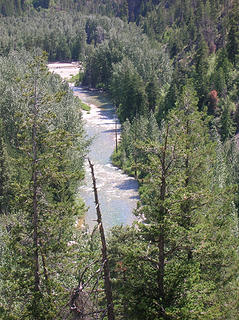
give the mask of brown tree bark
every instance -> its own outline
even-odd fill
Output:
[[[33,193],[33,237],[34,259],[34,286],[35,292],[40,292],[40,287],[39,266],[39,260],[38,237],[38,224],[39,220],[38,213],[38,201],[37,197],[38,185],[37,162],[37,123],[36,125],[37,120],[37,116],[38,112],[37,107],[37,103],[36,82],[34,85],[35,88],[34,93],[33,116],[34,115],[32,131],[32,152],[33,156],[32,171]]]
[[[165,257],[165,248],[164,231],[162,227],[160,229],[160,235],[158,241],[158,248],[159,252],[158,261],[158,293],[160,298],[163,303],[164,299],[164,279]],[[161,158],[161,164],[162,170],[161,177],[160,196],[160,200],[163,201],[165,200],[166,190],[166,174],[167,172],[166,157],[168,138],[168,134],[169,128],[167,128],[164,146]],[[165,214],[165,207],[162,205],[160,209],[160,215],[163,217]]]
[[[97,221],[100,233],[102,246],[102,260],[104,264],[104,277],[105,291],[107,303],[107,310],[108,320],[113,320],[115,319],[113,302],[112,291],[111,281],[110,276],[110,272],[107,254],[107,248],[104,230],[102,222],[102,218],[99,203],[98,194],[96,185],[96,181],[94,173],[94,167],[90,160],[88,159],[92,177],[93,186],[95,202],[96,207]]]
[[[160,306],[158,311],[159,317],[160,317],[164,319],[170,319],[167,315],[164,309],[165,295],[164,279],[165,269],[165,239],[164,230],[162,226],[160,228],[160,233],[157,241],[158,243],[158,274],[157,278],[158,286],[158,295],[160,300],[159,302]],[[170,166],[170,162],[169,164],[166,163],[167,159],[166,158],[168,145],[168,141],[169,127],[167,127],[164,145],[161,156],[161,178],[160,195],[160,199],[162,202],[165,200],[166,194],[166,188],[167,184],[166,180],[167,172]],[[160,213],[162,220],[166,212],[167,214],[166,209],[163,204],[162,204],[160,208]]]

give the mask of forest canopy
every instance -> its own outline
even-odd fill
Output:
[[[238,143],[239,121],[239,8],[237,1],[205,0],[160,1],[156,0],[83,0],[0,0],[0,204],[0,318],[4,320],[50,320],[59,319],[76,320],[80,318],[91,319],[126,320],[237,320],[239,312],[238,295],[238,272],[239,162]],[[112,101],[121,124],[120,144],[112,157],[113,163],[138,180],[140,200],[135,211],[135,222],[131,227],[115,226],[107,235],[104,249],[108,248],[108,256],[101,257],[101,223],[92,231],[76,228],[76,221],[87,211],[76,191],[84,176],[84,162],[88,146],[79,101],[73,94],[67,83],[49,72],[46,65],[48,61],[80,61],[83,67],[78,78],[80,85],[103,92]],[[105,265],[110,269],[112,292],[110,304],[107,295]],[[79,311],[75,303],[80,291],[84,290],[83,309]]]

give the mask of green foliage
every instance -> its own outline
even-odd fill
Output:
[[[203,38],[199,43],[199,47],[196,54],[195,59],[195,84],[199,98],[199,108],[202,108],[205,103],[207,97],[209,84],[208,83],[208,71],[209,67],[208,58],[208,48],[206,43]]]
[[[83,72],[79,72],[77,75],[73,76],[71,76],[71,78],[67,81],[70,83],[72,83],[76,86],[80,86],[81,83],[83,79]]]
[[[123,121],[127,119],[132,120],[135,116],[139,115],[143,115],[147,109],[147,100],[144,85],[142,79],[129,61],[123,59],[122,63],[115,65],[111,85],[111,93],[113,100],[117,107],[117,112],[120,120]]]
[[[1,304],[6,315],[3,319],[14,318],[14,314],[27,319],[53,319],[57,313],[64,305],[69,296],[68,290],[75,285],[76,266],[73,262],[76,258],[75,246],[69,244],[76,232],[74,226],[78,213],[82,214],[75,202],[75,191],[79,180],[83,178],[83,162],[86,144],[84,140],[81,120],[81,116],[77,110],[77,103],[67,85],[60,83],[58,78],[50,74],[45,64],[45,57],[37,56],[33,58],[23,53],[7,58],[10,66],[13,58],[18,59],[22,69],[14,69],[18,72],[16,81],[6,83],[13,93],[16,104],[18,108],[11,110],[12,119],[3,118],[3,122],[6,127],[14,121],[15,131],[6,135],[7,144],[13,141],[10,160],[11,182],[14,191],[12,203],[7,197],[8,203],[4,207],[4,213],[9,214],[1,216],[1,240],[4,244],[1,254],[1,293]],[[17,298],[13,305],[9,303],[13,296]],[[28,62],[25,66],[20,63],[23,58]],[[39,270],[36,276],[36,263]],[[1,111],[4,105],[0,103]]]
[[[143,35],[140,29],[130,24],[128,25],[119,25],[117,30],[112,30],[110,41],[101,44],[92,51],[87,60],[85,75],[83,83],[93,87],[100,87],[109,91],[114,102],[118,108],[119,116],[122,121],[129,118],[131,121],[136,114],[142,114],[148,109],[152,110],[156,109],[159,100],[157,91],[162,90],[170,80],[171,76],[171,66],[167,54],[163,48],[155,43],[153,47],[147,37]],[[115,31],[118,33],[116,37]]]
[[[100,86],[106,88],[109,84],[112,74],[113,68],[113,64],[119,62],[122,58],[122,54],[119,49],[117,45],[112,40],[109,44],[105,43],[96,48],[91,55],[88,56],[85,74],[83,81],[83,84],[86,84],[92,87]]]
[[[80,3],[79,1],[50,1],[49,6],[53,10],[41,10],[37,13],[31,10],[24,16],[16,18],[10,17],[1,20],[2,37],[0,46],[2,54],[8,54],[13,47],[30,49],[37,46],[47,51],[51,60],[84,60],[87,54],[86,70],[83,83],[93,87],[109,89],[112,79],[115,64],[121,63],[123,59],[128,59],[133,65],[136,71],[143,80],[146,97],[146,108],[158,111],[158,121],[160,122],[174,105],[177,97],[186,79],[193,76],[199,100],[199,108],[202,109],[205,105],[209,106],[210,102],[208,96],[211,90],[217,90],[220,99],[233,89],[235,76],[231,62],[236,63],[230,55],[236,56],[236,47],[231,50],[230,46],[236,46],[236,25],[237,9],[233,9],[221,1],[208,1],[204,3],[195,0],[193,4],[188,0],[180,4],[152,1],[147,3],[144,1],[132,2],[125,1],[113,2],[113,7],[107,2],[101,3],[89,1]],[[112,13],[121,16],[121,10],[124,17],[128,16],[129,20],[134,20],[146,30],[151,39],[142,34],[142,30],[131,23],[127,25],[120,20],[113,18]],[[170,83],[171,71],[169,60],[161,44],[166,45],[175,65],[173,81],[168,91],[164,95],[165,85]],[[78,9],[82,13],[104,13],[111,17],[93,16],[83,16],[77,13]],[[48,7],[48,1],[36,1],[40,6]],[[210,53],[216,56],[216,63],[209,57]],[[233,96],[232,103],[237,104],[237,97]],[[151,38],[156,38],[160,41],[160,45]],[[215,29],[216,21],[219,21],[219,26]],[[123,113],[129,106],[123,106]],[[160,95],[166,96],[163,102]],[[124,119],[128,116],[127,113],[121,117]],[[229,16],[231,23],[226,23]],[[54,11],[57,7],[58,11]],[[231,116],[235,116],[234,112]]]
[[[223,141],[224,141],[231,138],[235,135],[235,129],[236,131],[235,123],[234,123],[232,115],[235,110],[235,106],[228,98],[226,99],[221,101],[221,108],[222,108],[220,120],[220,133],[222,140]]]
[[[84,59],[85,53],[86,38],[85,27],[86,18],[78,14],[71,14],[63,12],[46,11],[42,10],[39,12],[28,12],[30,13],[19,17],[11,17],[1,18],[0,25],[2,31],[2,35],[0,43],[0,54],[7,55],[12,49],[20,49],[24,48],[28,50],[35,50],[35,48],[40,48],[48,52],[49,61],[54,61],[58,60],[65,61]]]
[[[109,42],[104,43],[94,50],[88,59],[86,66],[86,72],[85,83],[94,86],[99,82],[102,82],[107,87],[111,79],[114,64],[122,62],[123,58],[129,60],[142,78],[146,82],[156,78],[160,86],[162,86],[170,80],[171,74],[171,66],[167,54],[163,48],[156,43],[152,46],[148,38],[144,35],[140,29],[131,24],[127,25],[120,23],[117,24],[111,30]]]
[[[5,16],[16,14],[21,14],[24,8],[24,6],[25,0],[1,0],[0,3],[0,13]]]
[[[33,0],[33,3],[32,1],[34,8],[36,8],[41,7],[46,9],[50,6],[49,5],[50,0]]]
[[[235,208],[233,202],[233,189],[226,166],[220,143],[212,140],[208,128],[208,119],[205,113],[197,111],[198,98],[192,85],[189,81],[176,101],[176,107],[170,111],[159,132],[154,127],[155,133],[150,135],[146,139],[142,137],[144,128],[141,121],[135,138],[132,133],[136,120],[131,124],[127,121],[123,128],[121,140],[121,153],[131,165],[131,169],[135,168],[134,160],[129,159],[137,154],[137,168],[142,179],[140,190],[141,199],[136,213],[141,218],[136,230],[115,230],[112,241],[112,261],[115,272],[116,299],[122,320],[127,313],[129,319],[160,319],[164,318],[187,319],[220,319],[225,316],[230,319],[236,319],[237,307],[234,303],[235,299],[238,272],[234,267],[237,263],[237,221]],[[137,272],[138,268],[144,272]]]
[[[9,207],[13,196],[12,191],[10,180],[9,158],[7,151],[6,144],[4,140],[4,132],[3,125],[1,119],[0,120],[0,215],[9,213]]]
[[[141,163],[145,157],[142,152],[138,149],[138,145],[139,141],[144,142],[157,140],[159,135],[157,122],[153,113],[151,112],[142,116],[142,115],[134,118],[131,124],[129,120],[125,121],[122,126],[122,130],[120,144],[118,152],[113,155],[113,163],[121,168],[129,174],[141,178],[144,174],[144,170],[142,170],[138,167],[138,163]]]
[[[87,104],[84,103],[78,98],[79,101],[78,102],[81,110],[88,111],[86,112],[90,111],[91,107]]]
[[[229,29],[228,38],[228,42],[227,46],[228,56],[231,62],[235,65],[238,63],[239,47],[239,29],[237,21],[238,23],[239,12],[239,8],[238,4],[235,3],[233,7],[233,10],[230,18]]]
[[[33,59],[27,51],[37,52],[37,47],[47,51],[51,60],[85,60],[85,73],[72,80],[109,91],[122,123],[121,143],[113,158],[114,163],[139,180],[141,198],[136,213],[140,218],[136,227],[115,228],[109,238],[111,271],[113,279],[115,305],[118,319],[193,319],[236,320],[238,316],[237,290],[238,286],[238,229],[237,225],[238,203],[238,190],[232,184],[238,185],[238,153],[231,141],[239,128],[238,17],[238,7],[225,0],[136,1],[88,1],[58,0],[11,1],[0,0],[1,21],[0,60],[0,264],[0,317],[4,319],[46,319],[67,318],[67,313],[58,314],[69,300],[69,289],[77,285],[77,272],[83,273],[86,266],[85,280],[90,279],[87,291],[91,291],[99,265],[98,233],[77,232],[73,225],[86,208],[74,195],[79,180],[83,177],[83,162],[86,145],[82,124],[80,109],[89,110],[87,106],[74,97],[67,84],[47,72],[41,57]],[[105,304],[102,292],[103,283],[99,280],[99,305]],[[37,255],[39,268],[38,277],[35,272]],[[207,110],[211,117],[206,114],[198,110]],[[208,128],[209,124],[215,132],[211,133]],[[93,300],[98,309],[97,299]],[[137,25],[126,21],[136,21]]]
[[[156,287],[155,278],[156,274],[154,266],[147,263],[148,253],[150,249],[147,242],[143,241],[140,235],[134,227],[114,227],[111,232],[109,244],[110,263],[115,305],[116,313],[118,319],[157,319],[157,314],[154,308],[156,306],[157,302],[155,295],[156,291]]]

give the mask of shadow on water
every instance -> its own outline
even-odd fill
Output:
[[[102,103],[109,103],[110,98],[109,97],[107,94],[103,93],[99,94],[96,94],[95,96],[99,102],[100,101]],[[112,104],[111,105],[112,107]]]
[[[102,118],[104,117],[105,118],[110,119],[110,120],[115,118],[115,111],[113,105],[109,104],[104,104],[99,107],[99,113]]]
[[[102,105],[103,104],[109,104],[110,97],[104,92],[96,89],[90,89],[87,87],[79,86],[81,87],[73,87],[73,91],[80,92],[87,95],[88,96],[95,100]],[[110,104],[111,106],[113,105],[111,104]]]
[[[103,131],[102,133],[113,133],[118,132],[116,133],[121,133],[121,129],[119,127],[118,129],[114,130],[116,129],[111,129]]]
[[[112,104],[108,103],[102,105],[101,104],[100,109],[103,109],[104,111],[107,110],[105,111],[109,110],[113,112],[114,112],[114,108]]]
[[[139,196],[133,196],[129,197],[129,199],[136,200],[140,200]]]
[[[138,182],[137,184],[136,180],[132,179],[128,180],[127,180],[122,183],[118,185],[116,185],[116,189],[117,188],[121,190],[137,190],[138,188]]]

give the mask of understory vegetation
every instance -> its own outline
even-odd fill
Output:
[[[0,318],[4,320],[106,319],[115,320],[237,320],[239,312],[238,292],[239,282],[238,228],[239,196],[239,162],[238,143],[239,121],[239,8],[236,0],[184,0],[180,1],[136,0],[103,1],[27,0],[12,1],[0,0],[0,187]],[[109,231],[107,238],[108,257],[102,259],[100,224],[90,233],[86,228],[78,228],[86,209],[76,190],[84,177],[83,165],[89,143],[84,132],[81,110],[88,108],[74,96],[67,83],[48,71],[46,61],[81,61],[85,71],[72,79],[88,87],[102,90],[110,96],[121,124],[120,143],[113,156],[112,162],[139,181],[140,200],[135,210],[136,222],[131,226],[118,226]],[[111,273],[112,303],[108,304],[105,267],[107,263]]]

